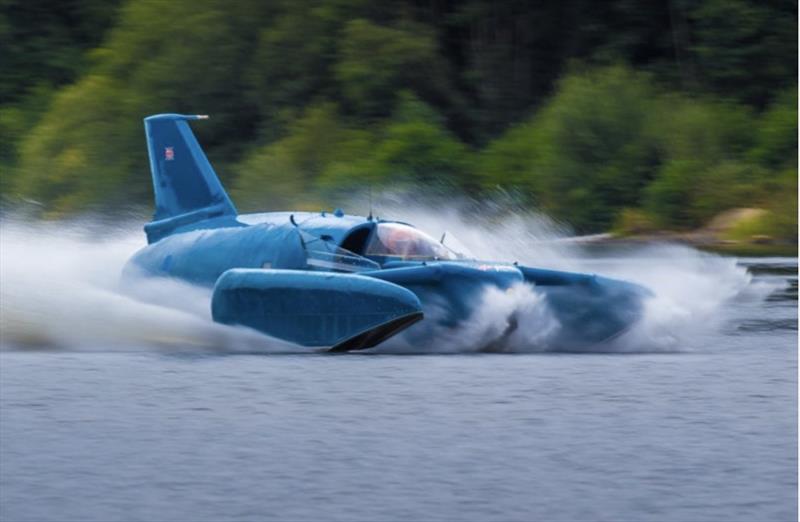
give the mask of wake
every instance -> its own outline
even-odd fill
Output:
[[[196,287],[171,279],[143,279],[123,288],[120,284],[121,269],[133,253],[146,244],[138,223],[108,223],[97,219],[67,222],[26,222],[13,216],[2,219],[0,236],[0,350],[34,349],[80,351],[144,351],[238,353],[305,353],[311,351],[248,330],[214,323],[210,316],[210,289]],[[435,208],[391,200],[382,204],[382,215],[411,223],[439,238],[445,232],[445,244],[480,259],[516,262],[529,266],[596,273],[637,282],[653,290],[656,296],[647,302],[644,319],[625,335],[590,349],[594,351],[639,352],[690,350],[704,334],[713,331],[725,318],[724,304],[738,295],[763,300],[769,290],[754,287],[749,274],[735,260],[669,245],[625,249],[598,255],[577,244],[564,240],[569,230],[539,214],[519,212],[507,215],[478,218],[454,204]],[[549,312],[545,301],[533,286],[523,285],[511,292],[487,289],[475,314],[456,328],[431,327],[437,310],[428,310],[426,320],[368,353],[546,352],[570,348],[551,344],[561,327]]]

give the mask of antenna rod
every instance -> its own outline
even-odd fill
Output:
[[[373,217],[372,196],[372,186],[371,181],[368,186],[368,193],[369,207],[369,211],[368,220],[372,221]]]

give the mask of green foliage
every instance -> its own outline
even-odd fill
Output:
[[[657,226],[653,221],[650,215],[641,210],[632,208],[625,208],[620,211],[613,228],[614,233],[622,235],[633,235],[651,232],[657,230]]]
[[[210,113],[213,119],[193,128],[241,208],[310,206],[353,190],[398,183],[426,186],[440,181],[463,190],[507,188],[582,231],[700,226],[717,213],[738,206],[766,208],[762,225],[792,235],[796,220],[797,124],[797,3],[786,0],[701,0],[697,2],[646,0],[503,2],[486,1],[410,3],[397,0],[156,1],[98,0],[0,0],[0,194],[41,201],[46,212],[57,214],[127,203],[149,204],[152,198],[141,121],[145,115],[161,112]]]
[[[644,206],[662,226],[684,228],[699,226],[721,211],[741,206],[770,206],[779,189],[774,168],[793,165],[792,171],[796,172],[797,140],[796,95],[783,95],[758,121],[746,108],[739,105],[671,96],[664,99],[661,119],[664,123],[660,143],[662,162],[658,176],[645,192]],[[796,212],[789,220],[797,223]]]
[[[21,100],[30,95],[33,90],[56,87],[72,81],[86,66],[85,52],[100,43],[115,17],[120,0],[61,0],[57,2],[50,0],[0,0],[0,47],[2,54],[0,61],[0,104],[4,105]]]
[[[368,117],[385,116],[391,113],[396,93],[406,88],[432,98],[447,99],[449,92],[447,77],[442,75],[446,65],[438,53],[434,34],[423,26],[407,24],[403,29],[380,26],[363,19],[356,19],[347,23],[343,31],[339,49],[339,59],[335,67],[335,75],[347,104],[355,110],[357,114]]]
[[[649,116],[655,109],[652,100],[655,92],[646,77],[642,77],[623,67],[612,67],[567,76],[560,82],[558,92],[526,125],[516,128],[489,146],[481,164],[483,183],[503,185],[506,176],[523,177],[522,183],[533,191],[532,197],[555,216],[568,221],[581,230],[605,229],[613,223],[618,209],[637,204],[642,189],[653,176],[656,148],[649,124]],[[513,172],[517,167],[526,170]]]
[[[324,3],[305,0],[284,0],[275,3],[268,19],[262,20],[252,58],[244,65],[246,82],[245,93],[251,105],[258,111],[262,136],[273,139],[279,136],[285,125],[295,117],[310,101],[333,96],[335,89],[331,82],[332,70],[337,58],[336,48],[338,36],[350,16],[360,11],[357,1],[339,1]]]
[[[129,116],[129,108],[119,102],[122,89],[116,82],[102,77],[90,76],[59,94],[51,110],[29,136],[22,142],[20,174],[15,188],[33,199],[50,203],[50,213],[60,213],[83,207],[97,201],[100,195],[107,194],[114,200],[119,201],[126,195],[133,198],[140,197],[134,185],[124,190],[118,185],[133,168],[136,158],[126,153],[126,148],[132,141],[127,134],[141,131],[135,121],[123,122],[119,118]],[[146,164],[139,162],[143,172]]]
[[[440,116],[413,95],[407,93],[402,96],[393,117],[385,125],[370,132],[347,125],[336,107],[329,103],[312,107],[290,125],[285,138],[256,149],[240,164],[234,197],[245,208],[260,208],[293,204],[314,205],[323,193],[334,195],[344,190],[409,182],[424,182],[448,177],[456,178],[467,170],[467,148],[443,127]]]
[[[504,130],[510,122],[516,122],[546,101],[571,64],[577,61],[594,65],[626,63],[640,69],[659,71],[661,78],[670,82],[680,75],[681,63],[676,63],[676,53],[669,7],[671,3],[658,0],[611,0],[599,2],[595,0],[570,0],[535,2],[517,0],[501,2],[471,0],[457,3],[456,12],[447,19],[449,41],[464,42],[457,49],[459,59],[464,63],[463,80],[469,87],[470,104],[467,110],[468,117],[477,124],[476,134],[481,138],[492,138]]]
[[[796,83],[797,73],[797,2],[785,0],[762,1],[758,0],[705,0],[693,3],[688,9],[681,9],[679,15],[686,15],[692,25],[690,55],[693,73],[707,89],[725,96],[730,96],[762,108],[772,99],[774,94]]]
[[[653,124],[657,129],[660,154],[666,161],[691,159],[710,165],[723,161],[740,158],[752,145],[755,122],[750,111],[741,105],[699,98],[673,95],[667,95],[662,98],[653,117]]]
[[[7,105],[0,105],[0,195],[7,194],[12,188],[19,171],[16,167],[19,151],[19,145],[23,138],[34,126],[45,110],[52,94],[52,89],[45,86],[39,86],[31,89],[27,95],[16,103]]]
[[[541,178],[542,203],[558,217],[571,220],[576,227],[584,230],[605,229],[613,223],[618,208],[637,205],[641,190],[653,176],[654,149],[647,118],[654,108],[652,102],[653,90],[647,80],[622,67],[614,67],[585,74],[572,75],[563,80],[558,93],[537,118],[540,135],[541,156],[534,166],[534,175]]]
[[[480,183],[487,188],[507,186],[513,186],[524,190],[534,198],[539,188],[535,183],[533,172],[537,149],[533,148],[535,128],[530,121],[510,128],[504,135],[488,144],[479,154],[477,160],[477,176]]]
[[[796,85],[781,94],[763,116],[757,130],[756,142],[751,154],[754,161],[770,168],[778,168],[791,165],[797,166],[798,138],[798,110],[797,87]]]
[[[291,124],[287,136],[277,141],[256,149],[247,156],[238,167],[238,175],[233,193],[234,199],[244,208],[287,207],[291,204],[309,205],[315,201],[317,180],[327,165],[339,159],[348,151],[340,146],[346,139],[347,131],[338,120],[336,107],[330,103],[309,108],[303,115]]]
[[[769,241],[780,240],[784,242],[796,245],[798,237],[798,201],[797,197],[798,189],[798,178],[796,169],[787,169],[773,176],[767,183],[768,192],[764,204],[765,212],[754,219],[737,225],[730,233],[731,239],[749,240],[756,236],[760,236]]]
[[[26,196],[47,203],[51,213],[68,212],[94,205],[111,206],[121,202],[146,201],[151,197],[141,120],[144,116],[158,112],[199,112],[203,109],[220,114],[210,129],[198,128],[202,139],[213,150],[216,144],[246,130],[248,117],[240,98],[230,95],[237,90],[235,79],[207,74],[206,67],[221,68],[242,61],[248,47],[236,34],[255,29],[245,2],[237,2],[233,7],[222,1],[206,5],[206,10],[194,9],[191,1],[180,0],[164,5],[153,3],[131,3],[123,9],[121,25],[112,32],[106,48],[94,52],[95,71],[57,94],[51,107],[20,144],[20,164],[15,189]],[[173,24],[174,19],[182,19],[182,24]]]
[[[66,0],[56,3],[49,0],[0,0],[0,195],[6,195],[13,190],[19,171],[17,165],[22,137],[26,135],[46,110],[57,88],[75,79],[88,66],[86,51],[101,42],[117,11],[119,0],[98,1],[94,0]]]
[[[759,180],[763,173],[756,167],[744,163],[730,162],[709,166],[702,161],[684,160],[673,160],[663,166],[658,178],[645,189],[645,207],[661,226],[672,228],[689,228],[702,225],[718,213],[725,210],[748,205],[759,200]]]
[[[660,164],[656,178],[644,191],[644,206],[661,226],[680,228],[700,226],[718,212],[745,204],[753,200],[758,190],[758,180],[764,171],[744,161],[753,142],[755,122],[749,111],[739,105],[671,95],[662,97],[656,118]]]
[[[756,166],[741,162],[724,162],[713,166],[700,173],[690,186],[693,189],[686,204],[691,217],[690,225],[695,226],[701,226],[710,220],[721,211],[738,207],[745,207],[756,202],[761,202],[762,197],[760,182],[764,178],[765,172]]]
[[[793,99],[786,94],[758,121],[747,107],[734,103],[660,92],[646,75],[618,66],[575,73],[564,78],[553,98],[525,123],[511,129],[479,154],[479,179],[484,186],[511,185],[527,190],[531,201],[584,231],[616,229],[644,229],[656,226],[683,229],[700,226],[722,211],[740,206],[766,205],[774,189],[767,181],[776,175],[769,170],[780,164],[779,158],[796,157],[796,116]]]
[[[468,175],[467,169],[468,149],[445,129],[441,118],[433,109],[410,94],[405,92],[393,117],[381,134],[381,139],[374,149],[372,157],[376,173],[385,179],[424,182],[437,179]]]
[[[775,238],[779,238],[796,243],[798,239],[798,175],[796,166],[782,171],[768,181],[766,185],[767,193],[765,206],[769,212],[766,221],[765,232]]]
[[[689,226],[692,221],[685,204],[691,192],[691,183],[693,176],[700,170],[697,162],[682,160],[676,160],[661,169],[659,175],[645,190],[644,206],[661,226],[672,227],[680,227]]]

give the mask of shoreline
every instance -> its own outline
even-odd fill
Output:
[[[674,243],[692,247],[707,252],[736,256],[749,257],[798,257],[798,244],[779,241],[765,242],[727,240],[694,232],[688,233],[680,233],[661,231],[647,234],[619,235],[611,233],[599,235],[587,242],[591,243],[621,246],[626,245],[642,245],[650,243]]]

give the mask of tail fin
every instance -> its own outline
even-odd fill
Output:
[[[187,120],[206,119],[208,116],[171,114],[160,114],[148,117],[144,120],[155,198],[156,209],[153,221],[145,226],[148,242],[152,243],[171,233],[175,228],[214,217],[226,215],[236,216],[237,212],[188,124]]]

